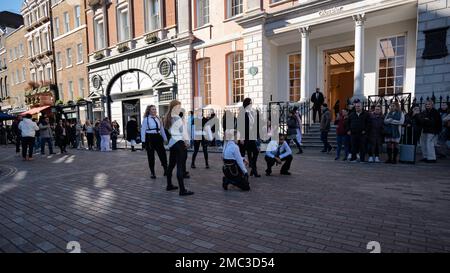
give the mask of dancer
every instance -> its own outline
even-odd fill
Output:
[[[202,146],[205,162],[206,169],[209,169],[208,158],[208,142],[206,138],[205,139],[205,134],[208,130],[205,127],[207,120],[202,114],[202,109],[198,109],[196,112],[197,115],[195,117],[192,122],[194,123],[193,127],[194,133],[194,142],[193,140],[194,147],[194,151],[192,157],[191,168],[194,169],[196,168],[195,161],[201,144]],[[201,127],[199,126],[201,123]]]
[[[223,160],[224,164],[223,169],[224,176],[222,185],[224,190],[228,190],[228,185],[231,184],[239,188],[244,191],[250,190],[248,179],[248,173],[245,165],[248,165],[248,162],[242,156],[240,152],[239,148],[236,143],[238,136],[236,130],[232,129],[228,129],[225,133],[224,145],[223,154]]]
[[[285,141],[286,137],[280,133],[278,142],[275,140],[271,140],[266,150],[265,159],[267,163],[266,176],[270,176],[272,172],[272,167],[276,164],[274,163],[281,164],[284,160],[284,163],[281,168],[280,173],[282,175],[292,175],[289,171],[291,163],[293,159],[292,152],[287,142]]]

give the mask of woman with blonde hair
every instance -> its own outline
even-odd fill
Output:
[[[164,142],[167,141],[167,138],[162,122],[157,115],[156,107],[153,105],[149,105],[146,109],[142,123],[141,128],[141,139],[144,144],[145,148],[147,152],[147,156],[152,179],[156,179],[155,172],[155,150],[157,153],[159,158],[165,174],[167,169],[167,159],[166,152],[164,146]]]
[[[184,184],[185,166],[187,155],[187,148],[189,145],[189,136],[187,130],[186,124],[184,124],[183,120],[180,116],[181,108],[181,103],[177,100],[172,100],[169,106],[169,110],[166,115],[164,121],[164,128],[169,132],[170,138],[168,146],[170,150],[169,163],[167,170],[167,186],[166,190],[170,191],[178,189],[178,187],[172,185],[172,172],[175,166],[177,166],[177,178],[179,186],[179,192],[180,196],[185,196],[194,194],[193,192],[186,190]]]
[[[385,163],[389,163],[396,164],[397,162],[397,158],[399,151],[398,145],[400,141],[401,137],[401,129],[403,124],[405,120],[405,117],[401,110],[399,103],[396,101],[390,105],[389,112],[386,116],[384,120],[384,128],[383,130],[385,134],[385,141],[387,145],[387,149],[388,159]]]

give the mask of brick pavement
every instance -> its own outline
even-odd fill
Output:
[[[69,241],[79,241],[83,252],[351,252],[368,252],[365,247],[369,241],[380,241],[382,252],[450,252],[450,202],[449,159],[434,165],[420,164],[414,165],[354,164],[334,161],[332,155],[324,155],[315,150],[306,150],[304,155],[296,155],[291,169],[292,177],[280,177],[275,170],[274,176],[251,179],[251,192],[241,192],[235,189],[224,191],[221,187],[221,166],[212,164],[211,169],[205,170],[201,153],[197,160],[197,169],[190,170],[192,179],[187,180],[187,187],[195,192],[194,196],[181,197],[175,192],[166,192],[161,167],[157,165],[158,179],[150,181],[145,152],[132,153],[124,150],[106,153],[70,150],[70,154],[36,158],[34,162],[23,162],[15,154],[13,148],[0,148],[0,252],[67,252],[66,246]],[[220,162],[220,154],[211,154],[211,163]],[[258,162],[261,172],[264,168],[264,160],[261,154]]]

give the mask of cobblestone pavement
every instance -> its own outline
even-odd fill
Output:
[[[235,189],[224,191],[221,187],[221,162],[219,154],[210,154],[212,169],[204,169],[202,153],[198,156],[197,169],[191,171],[191,179],[187,180],[187,187],[195,192],[194,196],[180,197],[177,192],[166,192],[161,167],[157,167],[158,179],[150,181],[145,153],[122,150],[109,153],[70,150],[70,154],[47,157],[36,156],[33,162],[22,162],[12,148],[0,148],[0,252],[67,252],[66,246],[69,241],[80,242],[82,252],[363,252],[369,252],[366,248],[368,241],[379,241],[382,252],[450,252],[450,160],[441,161],[437,164],[397,165],[375,164],[358,164],[334,161],[334,156],[321,154],[316,150],[306,150],[304,155],[296,155],[291,169],[292,177],[279,176],[276,168],[272,177],[251,178],[251,192],[241,192]],[[260,154],[259,169],[264,171],[264,159]]]

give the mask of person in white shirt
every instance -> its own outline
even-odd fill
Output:
[[[202,109],[198,109],[196,112],[197,116],[192,120],[193,124],[192,128],[194,133],[193,132],[194,140],[193,138],[194,149],[193,156],[192,154],[191,168],[194,169],[196,168],[195,161],[196,161],[196,157],[199,151],[200,145],[202,146],[205,161],[205,165],[206,169],[209,169],[208,156],[208,141],[205,135],[208,131],[211,136],[210,126],[205,126],[208,120],[203,116]]]
[[[231,184],[239,188],[244,191],[249,191],[250,189],[248,179],[249,175],[245,165],[249,164],[241,154],[239,147],[236,143],[237,139],[238,139],[236,130],[232,129],[228,129],[225,133],[225,140],[223,152],[223,159],[224,163],[223,170],[224,175],[223,180],[223,186],[224,190],[228,190],[228,185]]]
[[[268,145],[266,150],[265,159],[267,163],[266,176],[270,176],[272,172],[272,167],[276,164],[274,163],[281,164],[284,160],[284,163],[281,168],[280,173],[282,175],[292,175],[289,171],[292,160],[293,160],[292,151],[289,146],[285,140],[285,136],[281,134],[279,136],[279,141],[272,140]]]
[[[157,152],[159,159],[164,170],[164,175],[166,175],[167,169],[167,160],[166,151],[163,143],[168,141],[165,132],[163,125],[161,121],[157,115],[156,107],[153,105],[149,105],[146,109],[142,123],[141,128],[141,139],[144,144],[147,154],[148,162],[151,173],[151,178],[154,179],[156,178],[155,173],[155,151]]]
[[[32,115],[30,114],[26,114],[23,120],[19,123],[18,127],[21,132],[22,140],[22,156],[24,161],[29,161],[33,160],[33,150],[35,139],[36,131],[40,130],[36,123],[31,120],[32,119]],[[27,148],[28,150],[28,156],[27,153]]]
[[[166,190],[169,191],[178,189],[178,188],[172,184],[172,172],[176,165],[177,167],[177,178],[179,186],[179,194],[181,196],[185,196],[194,194],[193,192],[186,189],[184,185],[184,178],[186,170],[185,165],[187,157],[187,148],[189,145],[190,141],[186,125],[180,116],[181,108],[181,103],[176,100],[172,100],[169,106],[169,109],[164,120],[164,128],[167,129],[170,134],[169,144],[168,144],[170,151],[168,168],[167,169],[167,185]]]

